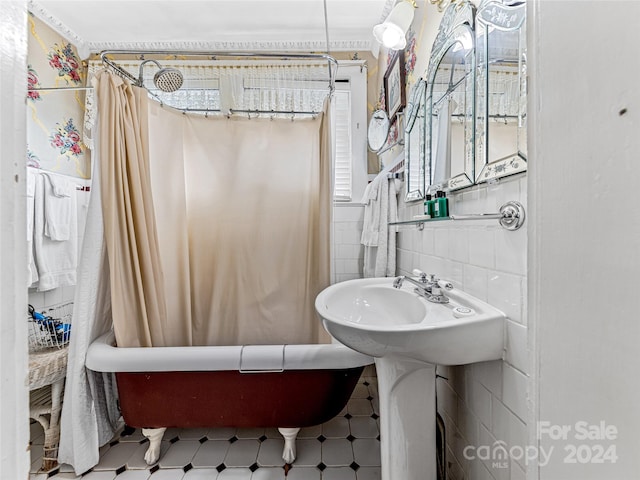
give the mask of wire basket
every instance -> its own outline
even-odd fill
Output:
[[[73,302],[69,302],[50,307],[40,312],[37,311],[29,304],[28,323],[28,330],[29,352],[31,353],[49,349],[62,348],[68,345],[70,339],[73,309]]]

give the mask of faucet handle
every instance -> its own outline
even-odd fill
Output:
[[[437,282],[438,286],[443,289],[446,290],[451,290],[454,288],[452,283],[447,281],[438,279]]]
[[[420,282],[425,283],[427,282],[427,277],[428,275],[424,272],[418,269],[413,269],[412,272],[415,276],[419,277]]]

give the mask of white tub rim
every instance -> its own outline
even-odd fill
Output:
[[[259,372],[274,372],[292,370],[345,369],[365,366],[374,363],[373,358],[355,351],[341,344],[336,343],[311,345],[256,345],[230,346],[147,347],[115,347],[115,335],[111,331],[95,339],[88,348],[85,364],[87,368],[97,372],[165,372],[188,371],[239,371],[248,373]]]

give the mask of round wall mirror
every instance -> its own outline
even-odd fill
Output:
[[[390,122],[386,112],[384,110],[378,109],[373,114],[369,123],[368,130],[368,146],[372,151],[377,152],[385,145],[389,132],[390,126]]]

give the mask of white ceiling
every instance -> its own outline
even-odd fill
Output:
[[[75,44],[82,56],[108,49],[158,50],[162,49],[252,51],[326,51],[325,17],[323,0],[141,0],[128,1],[114,0],[32,0],[29,5],[31,11]],[[331,51],[375,50],[372,27],[386,17],[396,0],[326,0],[330,46]]]

